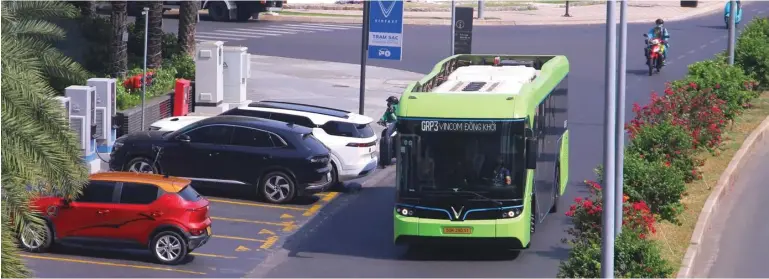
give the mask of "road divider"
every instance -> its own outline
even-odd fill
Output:
[[[143,265],[125,264],[99,261],[94,261],[60,257],[43,256],[26,254],[19,254],[23,258],[32,259],[47,260],[63,262],[77,263],[86,264],[107,266],[140,269],[162,271],[182,273],[191,274],[201,275],[205,275],[208,273],[202,272],[194,271],[178,269]]]

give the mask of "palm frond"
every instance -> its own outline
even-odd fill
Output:
[[[57,48],[50,47],[41,52],[41,60],[44,72],[49,78],[53,78],[68,82],[70,84],[85,84],[87,79],[92,75],[78,63],[63,54]]]
[[[78,16],[78,10],[72,5],[66,2],[60,1],[2,1],[2,13],[17,18],[21,18],[26,20],[60,18],[74,18]]]
[[[2,35],[16,38],[20,36],[31,36],[50,41],[64,39],[66,35],[66,31],[62,28],[50,22],[41,20],[26,20],[22,21],[10,22],[7,24],[3,23],[2,30]]]
[[[0,260],[0,275],[4,278],[24,278],[32,275],[24,266],[24,263],[18,255],[17,240],[12,230],[15,228],[11,224],[9,216],[3,211],[2,227],[0,231],[2,235],[2,248]]]

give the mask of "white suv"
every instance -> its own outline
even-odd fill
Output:
[[[324,107],[304,104],[274,101],[260,101],[232,109],[225,112],[220,115],[239,115],[271,119],[312,128],[314,136],[321,142],[329,148],[332,161],[332,177],[335,183],[349,180],[369,175],[378,165],[378,139],[370,124],[374,122],[372,118],[347,111]],[[150,130],[172,131],[205,118],[200,116],[168,117],[151,124]]]

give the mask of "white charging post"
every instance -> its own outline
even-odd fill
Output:
[[[249,104],[251,101],[247,99],[247,79],[250,78],[250,54],[247,53],[248,47],[230,47],[224,46],[224,53],[223,78],[224,83],[223,98],[223,102],[227,105],[227,109]]]
[[[70,86],[65,89],[65,94],[70,100],[71,109],[70,122],[70,127],[78,138],[79,146],[82,150],[85,163],[91,173],[95,173],[100,171],[101,164],[99,159],[96,154],[96,127],[93,123],[95,118],[96,108],[96,91],[94,87],[86,86]]]
[[[95,88],[96,92],[95,105],[95,118],[93,123],[96,125],[96,151],[101,158],[108,158],[112,150],[117,134],[117,126],[114,125],[113,118],[116,113],[116,79],[108,78],[92,78],[87,81],[87,85]]]
[[[224,112],[229,107],[223,104],[223,93],[224,89],[223,74],[224,59],[223,56],[223,42],[219,41],[212,42],[208,41],[199,43],[196,48],[195,63],[196,68],[195,81],[195,93],[196,111],[205,114],[218,114]]]

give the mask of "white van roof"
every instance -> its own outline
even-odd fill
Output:
[[[468,93],[473,92],[481,94],[518,94],[524,84],[531,82],[536,78],[539,73],[535,68],[521,65],[509,66],[475,65],[460,67],[450,74],[446,81],[439,86],[434,88],[432,92],[449,94],[454,93]]]

